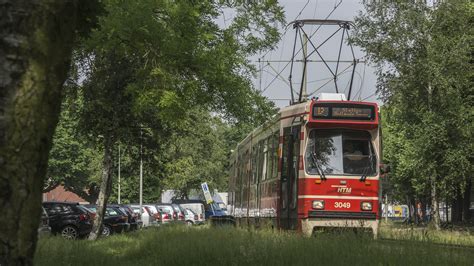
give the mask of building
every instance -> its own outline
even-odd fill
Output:
[[[69,202],[89,203],[88,201],[82,198],[78,195],[70,191],[67,191],[61,184],[54,189],[48,192],[44,193],[43,194],[43,201],[49,201],[68,202]]]

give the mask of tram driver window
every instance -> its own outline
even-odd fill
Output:
[[[374,175],[376,172],[376,159],[369,132],[361,131],[335,130],[312,130],[310,133],[305,156],[305,160],[306,170],[308,174],[319,175],[318,167],[324,174],[337,175]]]
[[[352,139],[348,138],[343,140],[343,157],[344,173],[352,173],[356,174],[360,173],[362,174],[366,174],[374,171],[370,171],[371,163],[371,156],[370,145],[366,139]]]

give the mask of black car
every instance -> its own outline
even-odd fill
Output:
[[[130,226],[129,230],[134,231],[132,230],[137,230],[140,226],[140,221],[139,223],[138,215],[135,213],[133,211],[129,206],[120,204],[115,204],[111,205],[107,205],[114,208],[117,208],[128,217],[128,222],[130,225]]]
[[[114,233],[121,233],[130,229],[130,225],[128,222],[128,218],[127,214],[123,212],[117,207],[107,206],[103,221],[103,228],[102,235],[108,236]],[[90,211],[90,215],[94,217],[97,210],[97,206],[92,204],[81,205],[86,208]]]
[[[78,203],[62,202],[43,202],[43,206],[47,213],[49,218],[49,225],[53,234],[61,234],[64,238],[71,239],[75,239],[79,237],[87,236],[91,231],[92,227],[91,218],[89,214],[85,209],[81,208]]]

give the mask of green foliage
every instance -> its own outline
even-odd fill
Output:
[[[208,112],[197,109],[192,109],[186,119],[189,125],[188,131],[181,131],[172,133],[166,142],[163,152],[165,156],[164,160],[165,174],[164,184],[166,189],[175,189],[181,193],[177,196],[187,197],[190,189],[198,189],[201,183],[205,181],[213,188],[223,189],[226,185],[227,177],[225,166],[227,165],[228,157],[228,146],[226,142],[224,133],[227,126],[217,117],[212,117]]]
[[[385,159],[392,164],[391,179],[399,196],[408,195],[422,197],[428,195],[433,179],[443,199],[453,198],[464,190],[467,179],[472,177],[474,148],[473,143],[473,103],[472,55],[473,29],[467,21],[473,21],[473,5],[469,1],[455,0],[429,5],[422,1],[391,1],[365,4],[366,13],[361,13],[356,21],[358,25],[353,42],[363,47],[366,51],[372,63],[376,64],[378,75],[378,89],[385,103],[383,117],[386,121],[384,128]]]
[[[48,165],[47,182],[50,190],[60,184],[64,186],[66,190],[72,191],[88,201],[95,202],[98,195],[98,185],[100,182],[101,160],[101,152],[95,148],[93,144],[89,142],[78,131],[78,118],[77,110],[81,102],[67,97],[63,104],[63,108],[60,119],[53,137],[53,146],[50,152]]]

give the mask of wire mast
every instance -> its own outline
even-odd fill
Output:
[[[351,44],[348,44],[350,48],[352,56],[352,61],[341,60],[341,54],[345,37],[349,38],[349,29],[355,25],[351,21],[339,20],[303,19],[292,21],[289,25],[293,25],[295,32],[293,51],[291,59],[291,63],[289,79],[292,102],[294,104],[306,101],[308,97],[307,86],[307,73],[308,63],[313,62],[322,62],[331,74],[334,84],[336,93],[339,93],[338,78],[344,71],[339,72],[340,63],[345,63],[350,62],[352,66],[352,70],[349,87],[348,100],[350,100],[352,89],[354,74],[356,70],[356,66],[359,61],[355,56],[353,48]],[[310,38],[314,35],[308,36],[303,27],[306,25],[334,26],[338,26],[338,29],[317,46],[315,44]],[[323,57],[319,51],[320,48],[337,34],[337,33],[342,30],[342,34],[339,47],[337,60],[328,60]],[[303,65],[302,70],[301,85],[299,91],[298,100],[296,103],[293,94],[293,66],[296,61],[301,61]],[[303,51],[302,60],[294,60],[301,49]],[[298,37],[301,44],[302,48],[295,53]],[[312,60],[308,59],[315,53],[319,58],[319,60]],[[334,70],[328,65],[328,63],[336,62],[336,66]],[[309,95],[312,95],[329,83],[325,83],[325,84]],[[312,51],[308,54],[308,43],[312,46]]]

